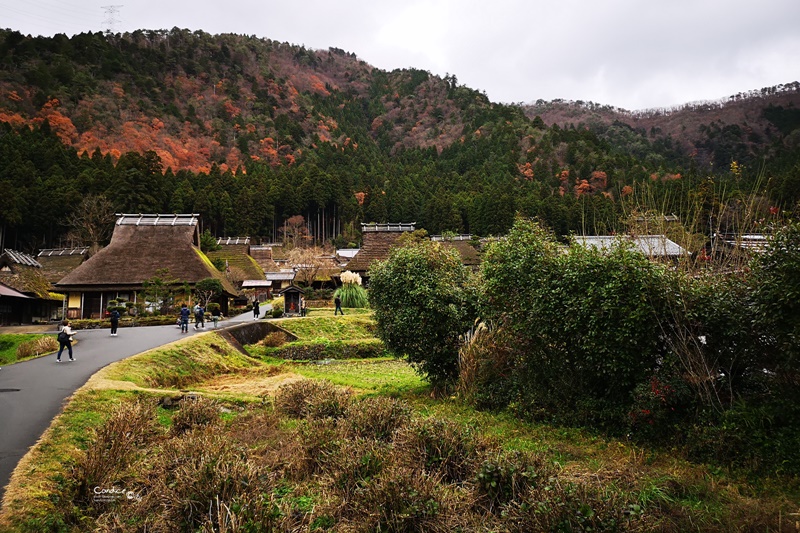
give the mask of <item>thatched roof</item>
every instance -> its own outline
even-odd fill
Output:
[[[210,251],[206,254],[210,260],[219,259],[226,263],[233,276],[231,279],[246,280],[264,280],[264,272],[260,265],[250,254],[249,238],[240,239],[218,239],[218,244],[222,247],[218,250]]]
[[[85,261],[88,256],[88,247],[82,247],[80,248],[44,249],[40,251],[37,257],[37,261],[41,264],[43,274],[50,283],[55,284]]]
[[[400,224],[362,224],[362,245],[360,251],[342,269],[360,273],[367,272],[373,262],[385,260],[389,255],[390,249],[395,245],[398,238],[404,233],[414,231],[415,227],[414,223],[404,223]]]
[[[281,269],[273,259],[273,245],[252,245],[250,248],[250,254],[262,270],[264,272],[277,272]]]
[[[69,290],[101,290],[117,288],[136,289],[141,287],[145,281],[154,277],[173,279],[193,285],[206,278],[215,278],[221,281],[226,291],[233,295],[238,292],[199,249],[198,244],[197,218],[193,215],[120,215],[109,245],[98,252],[57,283],[57,288]],[[159,272],[163,269],[169,271],[165,276]]]
[[[6,249],[0,256],[0,282],[21,293],[41,299],[48,300],[59,300],[60,297],[51,293],[52,285],[46,278],[42,270],[41,264],[31,256],[14,250]]]

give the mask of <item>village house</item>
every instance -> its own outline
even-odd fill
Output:
[[[381,223],[361,224],[362,236],[362,245],[359,251],[346,265],[343,269],[360,275],[366,286],[368,282],[368,272],[371,265],[375,262],[387,259],[392,248],[403,234],[414,231],[416,222],[410,223]]]
[[[153,279],[172,280],[177,291],[184,286],[192,289],[199,281],[210,278],[219,279],[225,292],[219,300],[223,314],[227,314],[228,298],[235,296],[238,291],[199,248],[198,214],[119,214],[110,243],[55,284],[59,291],[67,294],[67,318],[102,318],[110,300],[145,304],[143,293],[146,282]]]
[[[667,238],[665,235],[619,235],[617,236],[575,236],[574,239],[575,244],[587,247],[593,247],[603,251],[609,250],[617,243],[624,241],[631,242],[635,249],[639,251],[649,258],[655,260],[676,260],[689,256],[688,251],[676,243]]]
[[[470,234],[459,234],[457,235],[433,235],[430,237],[431,241],[442,243],[443,246],[456,250],[461,257],[462,265],[476,272],[480,266],[481,258],[478,248],[480,242],[477,238]]]
[[[54,288],[45,275],[41,264],[33,256],[6,248],[0,256],[0,281],[6,288],[4,296],[4,301],[0,307],[0,324],[20,324],[45,323],[60,319],[63,300],[63,295],[54,292]],[[8,289],[27,298],[23,299],[11,293]],[[15,298],[6,302],[10,298]]]

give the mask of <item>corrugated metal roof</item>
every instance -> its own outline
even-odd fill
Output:
[[[336,255],[341,257],[352,258],[361,250],[359,249],[337,249],[336,251]]]
[[[242,283],[242,288],[268,287],[272,286],[272,280],[244,280]]]
[[[265,276],[267,280],[278,281],[284,281],[288,280],[289,281],[294,280],[295,276],[295,271],[289,272],[266,272]]]
[[[24,253],[9,249],[5,249],[4,254],[9,258],[11,262],[18,264],[41,268],[41,265],[36,259],[29,255]]]
[[[589,246],[597,248],[601,250],[607,250],[613,247],[621,239],[626,239],[633,243],[638,250],[649,257],[677,257],[685,255],[688,253],[684,248],[669,239],[664,235],[646,235],[644,236],[577,236],[574,238],[576,243],[584,246]]]
[[[180,225],[197,226],[199,214],[117,214],[116,225],[133,225],[138,226],[142,225],[159,226],[176,226]]]
[[[12,288],[0,283],[0,297],[12,297],[19,298],[32,299],[32,298],[17,291]]]

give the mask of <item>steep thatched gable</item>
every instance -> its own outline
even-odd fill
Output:
[[[40,250],[36,260],[42,265],[42,273],[49,282],[53,284],[57,283],[81,264],[85,261],[88,256],[89,247],[81,247],[77,248],[47,249]]]
[[[198,248],[197,215],[120,215],[109,245],[101,250],[58,282],[56,287],[66,290],[102,290],[114,288],[139,289],[145,281],[154,277],[167,277],[192,285],[206,278],[218,278],[232,296],[238,292]],[[159,273],[165,269],[169,272],[166,276]]]
[[[403,233],[415,231],[415,223],[392,224],[362,224],[362,245],[360,250],[350,262],[343,269],[355,272],[364,273],[368,271],[373,262],[388,259],[390,250],[396,243],[398,239]]]

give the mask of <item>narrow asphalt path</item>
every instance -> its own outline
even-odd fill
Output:
[[[191,321],[189,327],[189,334],[182,334],[177,326],[162,326],[119,328],[117,337],[110,337],[110,329],[81,330],[76,332],[73,350],[76,361],[69,362],[67,353],[62,354],[62,362],[57,364],[55,354],[49,355],[3,367],[0,371],[0,488],[0,501],[3,496],[11,475],[19,461],[35,443],[61,409],[65,399],[83,385],[97,371],[111,363],[197,333]],[[245,313],[219,323],[220,329],[253,320],[253,313]],[[261,318],[272,307],[265,304],[261,306]],[[198,331],[213,331],[213,324],[207,321],[205,328]]]

